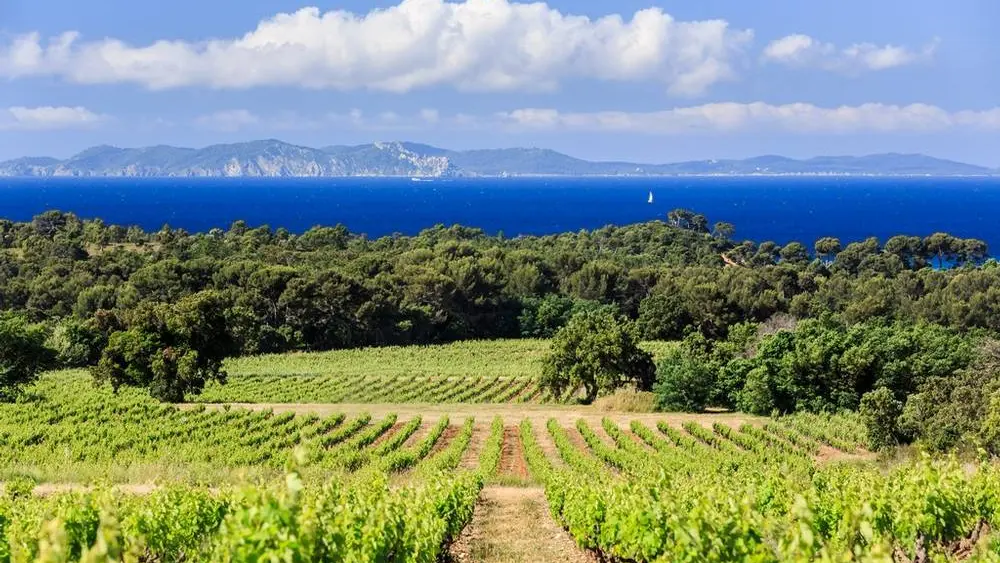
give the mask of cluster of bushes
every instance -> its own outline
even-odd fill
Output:
[[[747,323],[733,327],[727,338],[714,341],[694,332],[659,362],[654,389],[660,409],[698,411],[710,405],[764,415],[809,411],[814,412],[859,411],[867,426],[871,445],[876,448],[917,441],[932,448],[944,450],[959,446],[981,447],[1000,455],[1000,343],[980,332],[964,333],[938,325],[883,322],[848,324],[830,315],[821,319],[794,320],[762,325]]]

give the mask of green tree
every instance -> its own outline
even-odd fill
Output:
[[[668,213],[668,224],[674,227],[699,233],[708,233],[708,220],[704,215],[698,214],[686,209],[679,208],[673,210]]]
[[[72,318],[60,322],[53,330],[47,341],[47,345],[54,353],[57,361],[61,366],[70,367],[81,367],[94,364],[99,359],[102,343],[100,334],[96,329],[93,321],[83,321]]]
[[[566,325],[553,337],[551,353],[543,361],[542,385],[558,398],[571,395],[582,388],[584,392],[584,402],[590,403],[600,395],[613,391],[627,384],[632,384],[641,390],[650,390],[655,377],[655,369],[651,354],[641,349],[636,329],[632,323],[606,311],[596,310],[574,315]]]
[[[886,243],[883,250],[886,254],[892,255],[898,257],[905,266],[910,269],[918,269],[926,265],[924,243],[920,237],[910,236],[898,235],[890,238]]]
[[[550,338],[562,327],[566,324],[572,316],[575,302],[571,298],[549,295],[541,299],[531,298],[523,300],[521,313],[518,319],[521,336],[531,338]]]
[[[40,371],[48,367],[52,362],[53,354],[45,345],[46,335],[43,327],[39,325],[29,325],[22,316],[6,313],[0,316],[0,401],[10,401],[16,399],[23,390],[23,387],[35,381]]]
[[[648,297],[640,302],[637,324],[643,338],[649,340],[675,340],[683,337],[685,328],[691,324],[691,318],[686,309],[683,300],[675,294],[656,294]]]
[[[928,257],[936,257],[939,270],[943,267],[945,261],[950,259],[954,256],[960,245],[959,239],[946,233],[937,232],[924,239],[923,245],[925,252]]]
[[[921,382],[916,392],[907,397],[899,421],[900,434],[907,441],[915,440],[932,450],[945,450],[960,446],[973,446],[984,445],[995,455],[1000,453],[1000,426],[997,426],[1000,403],[1000,342],[988,338],[979,342],[975,350],[975,356],[967,368],[929,378]]]
[[[903,411],[903,403],[896,398],[891,390],[886,387],[882,387],[867,393],[861,398],[859,413],[866,428],[869,447],[875,450],[881,450],[896,446],[899,442],[898,420]]]
[[[766,266],[776,264],[780,256],[780,252],[781,248],[774,241],[765,241],[758,246],[756,254],[752,257],[752,263],[757,266]]]
[[[712,235],[725,241],[730,241],[735,233],[735,228],[731,223],[725,222],[718,222],[714,224]]]
[[[782,262],[787,263],[801,265],[807,263],[809,260],[809,256],[808,251],[805,246],[798,242],[791,242],[780,249],[780,255]]]
[[[842,251],[841,241],[837,238],[831,237],[823,237],[815,242],[814,249],[817,255],[821,257],[826,261],[830,261],[834,255]]]
[[[205,291],[187,297],[174,304],[144,304],[125,314],[125,329],[112,333],[97,365],[91,370],[96,381],[110,383],[116,390],[122,386],[132,386],[146,388],[152,396],[163,401],[182,402],[187,394],[200,392],[208,381],[224,382],[226,376],[222,368],[223,359],[236,352],[237,346],[228,329],[226,315],[227,303],[219,292]]]
[[[657,381],[653,390],[656,396],[657,409],[663,411],[677,411],[700,412],[706,407],[716,385],[716,378],[709,363],[700,358],[684,353],[679,349],[675,349],[657,365]]]

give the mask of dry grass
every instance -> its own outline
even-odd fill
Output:
[[[589,563],[597,560],[592,554],[578,548],[569,535],[554,522],[549,513],[543,489],[537,488],[489,486],[483,490],[472,520],[450,551],[450,560],[456,562],[505,563],[550,562]]]
[[[656,399],[654,394],[650,392],[646,392],[629,390],[620,390],[609,396],[603,397],[596,400],[593,405],[596,410],[608,412],[649,413],[654,411]]]

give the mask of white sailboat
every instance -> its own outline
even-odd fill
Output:
[[[653,204],[654,202],[654,198],[653,193],[650,189],[648,196],[648,204]]]

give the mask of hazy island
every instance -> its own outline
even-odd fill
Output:
[[[984,176],[997,174],[995,169],[916,154],[891,153],[862,156],[823,156],[802,160],[770,155],[738,160],[705,160],[658,164],[587,161],[548,149],[527,148],[452,150],[408,142],[382,142],[353,146],[303,147],[276,140],[261,140],[241,143],[214,145],[199,149],[161,145],[141,148],[92,147],[64,160],[48,157],[26,157],[0,162],[0,176],[15,177],[497,177],[520,176],[731,176],[757,175],[780,176],[859,175],[882,176]]]

